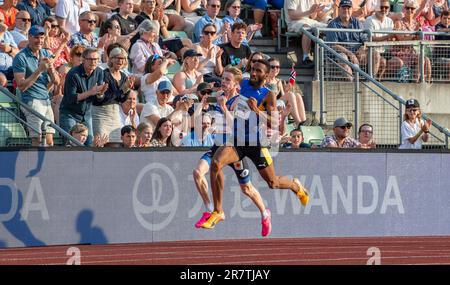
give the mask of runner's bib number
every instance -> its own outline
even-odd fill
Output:
[[[237,98],[234,112],[234,116],[241,119],[248,120],[251,112],[251,110],[247,104],[248,98],[242,95],[241,95]]]

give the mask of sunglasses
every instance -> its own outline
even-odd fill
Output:
[[[346,125],[344,126],[339,126],[339,128],[344,129],[342,130],[349,129],[352,127],[350,125]]]
[[[59,25],[51,25],[51,28],[59,28]]]
[[[73,54],[76,56],[81,57],[82,53],[80,52],[78,52]]]
[[[250,62],[253,63],[255,63],[259,61],[260,60],[262,59],[254,59]]]
[[[215,35],[216,32],[214,31],[204,31],[203,34],[206,35]]]
[[[206,90],[202,91],[201,92],[200,91],[201,95],[205,95],[210,94],[208,95],[212,94],[212,91],[211,90],[205,91]]]
[[[220,8],[220,5],[214,4],[210,5],[212,8]]]
[[[31,22],[31,18],[18,18],[20,19],[24,22]]]
[[[85,21],[89,23],[90,24],[94,24],[98,21],[94,20],[84,19],[81,21]]]
[[[273,69],[280,69],[280,66],[272,65],[270,65],[270,68]]]

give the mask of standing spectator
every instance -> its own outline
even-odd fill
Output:
[[[19,51],[11,34],[7,29],[7,27],[4,23],[4,17],[2,13],[0,13],[0,73],[0,86],[6,86],[7,80],[12,80],[14,77],[12,67],[13,59],[16,54]]]
[[[130,34],[136,30],[138,26],[137,22],[130,16],[133,12],[133,7],[134,5],[133,0],[118,0],[119,8],[119,12],[111,17],[114,19],[118,21],[121,28],[121,35],[126,35]]]
[[[450,60],[448,54],[448,47],[434,47],[433,52],[433,56],[436,62],[436,66],[438,66],[442,73],[444,79],[450,80]],[[436,32],[446,33],[449,34],[450,30],[449,11],[442,11],[441,16],[441,21],[435,26]],[[450,35],[437,35],[435,37],[436,40],[450,40]]]
[[[191,49],[185,52],[183,56],[183,61],[182,70],[176,73],[173,78],[173,84],[175,88],[179,94],[191,94],[195,93],[198,85],[203,82],[203,74],[199,70],[198,72],[199,58],[203,55]]]
[[[59,24],[60,28],[62,32],[67,34],[72,35],[76,33],[80,30],[79,21],[79,15],[86,11],[90,11],[89,4],[83,0],[58,0],[55,9],[55,15]]]
[[[126,148],[131,148],[136,147],[136,129],[132,126],[129,125],[122,127],[120,131],[121,133],[121,138],[122,142],[121,147]]]
[[[0,6],[0,13],[4,14],[5,22],[3,22],[7,25],[9,30],[12,30],[14,26],[17,13],[18,13],[18,9],[16,7],[18,0],[4,0],[3,5]]]
[[[119,103],[124,103],[134,84],[134,77],[128,76],[121,70],[127,66],[127,61],[128,55],[126,51],[119,47],[117,47],[110,51],[109,57],[108,66],[103,73],[104,82],[108,87],[102,98],[94,98],[92,105],[92,120],[94,136],[101,135],[101,136],[106,135],[109,137],[109,142],[114,143],[120,141],[120,127],[121,129],[120,108]]]
[[[224,25],[222,20],[216,17],[220,11],[221,4],[220,0],[208,0],[206,8],[207,8],[207,12],[201,19],[196,22],[194,29],[193,42],[198,43],[202,35],[201,34],[203,28],[206,24],[211,23],[216,26],[216,31],[219,31],[217,38],[214,42],[216,44],[222,43],[222,41],[227,42],[226,38],[227,28],[229,28],[229,24]]]
[[[428,119],[424,122],[421,118],[422,114],[420,108],[419,102],[415,99],[408,99],[406,103],[405,113],[403,117],[403,121],[401,127],[401,144],[399,149],[422,149],[422,142],[427,142],[429,138],[429,129],[432,123],[431,119]]]
[[[361,146],[359,142],[349,136],[350,130],[352,127],[352,123],[348,122],[345,118],[341,117],[334,121],[333,128],[333,135],[325,137],[322,142],[321,147],[338,148],[358,148]]]
[[[103,61],[107,63],[107,50],[110,45],[119,43],[127,52],[131,46],[131,39],[129,35],[122,36],[120,30],[120,26],[118,21],[114,19],[110,18],[110,19],[106,20],[101,27],[99,35],[101,37],[98,44],[99,46],[103,47]]]
[[[150,144],[153,133],[153,128],[150,124],[143,122],[137,126],[137,142],[138,140],[137,146],[140,147],[150,147]]]
[[[167,67],[175,63],[175,60],[169,58],[161,57],[157,54],[154,55],[151,55],[145,64],[144,74],[141,78],[141,90],[143,94],[145,104],[146,103],[154,103],[156,100],[156,94],[157,88],[160,82],[165,81],[172,81],[166,76],[167,72]],[[177,95],[179,93],[175,90],[173,90],[173,95]],[[172,102],[173,96],[168,98],[168,102]]]
[[[34,26],[29,30],[28,46],[18,53],[14,59],[13,66],[15,80],[21,93],[22,99],[29,107],[33,109],[41,115],[53,122],[54,120],[49,94],[49,91],[54,85],[59,83],[59,76],[54,68],[51,57],[51,53],[43,48],[45,29],[39,26]],[[46,144],[53,147],[53,139],[54,129],[48,126],[48,121],[42,126],[43,121],[23,108],[23,111],[29,124],[39,131],[37,134],[31,127],[29,130],[30,137],[32,138],[32,146],[38,146],[41,142],[41,133],[42,127],[45,127],[46,137]]]
[[[24,10],[28,12],[30,16],[32,21],[31,24],[34,25],[42,25],[44,19],[50,16],[50,9],[44,4],[42,4],[40,0],[22,0],[21,2],[17,4],[16,8],[19,10]],[[59,2],[63,1],[64,0],[59,0]]]
[[[331,46],[345,58],[354,64],[362,66],[367,64],[367,56],[368,50],[365,50],[363,43],[368,40],[367,34],[363,32],[326,32],[326,42],[339,42]],[[363,24],[355,18],[352,17],[352,0],[341,0],[339,5],[338,16],[328,24],[328,28],[345,29],[364,29]],[[374,50],[373,55],[373,75],[376,77],[379,71],[380,59],[380,54]],[[341,65],[346,72],[346,75],[351,81],[352,77],[352,69],[347,65],[341,63]]]
[[[151,147],[167,147],[174,146],[172,143],[172,136],[173,128],[171,120],[168,118],[164,117],[159,120],[158,121],[155,127],[155,130],[152,137],[150,144]]]
[[[220,45],[223,50],[221,57],[223,67],[230,65],[235,66],[240,69],[244,70],[250,57],[251,53],[250,47],[246,45],[242,45],[243,40],[246,38],[246,34],[247,26],[245,23],[234,23],[231,29],[232,32],[230,42]],[[221,69],[220,74],[224,71]]]
[[[313,4],[317,1],[313,0],[285,0],[284,4],[284,8],[286,13],[286,22],[288,27],[288,31],[293,32],[299,33],[302,27],[306,28],[310,27],[317,28],[324,28],[328,25],[326,23],[327,17],[326,19],[327,12],[331,12],[331,10],[326,10],[327,6],[318,4]],[[303,63],[305,65],[314,63],[310,60],[311,43],[311,39],[306,36],[307,35],[302,35],[302,41]]]
[[[358,140],[361,144],[361,148],[376,148],[376,145],[373,139],[373,126],[369,124],[366,123],[361,125],[358,131]]]
[[[130,90],[130,91],[125,102],[121,102],[119,110],[121,121],[121,125],[122,127],[126,125],[131,125],[136,128],[137,128],[140,122],[139,117],[140,114],[142,110],[142,105],[141,103],[138,109],[137,99],[137,95],[138,97],[137,91],[133,90]]]
[[[94,13],[90,11],[86,11],[81,13],[79,17],[79,23],[80,31],[72,35],[69,44],[70,49],[75,45],[79,44],[83,45],[88,48],[104,48],[101,46],[99,46],[99,40],[97,36],[93,33],[96,28],[96,24],[97,22],[96,17]]]
[[[92,146],[93,134],[91,110],[91,106],[95,96],[101,98],[108,87],[106,83],[104,83],[103,71],[98,66],[100,59],[100,55],[96,49],[88,48],[82,52],[82,64],[71,69],[67,74],[64,87],[64,96],[60,108],[60,125],[64,130],[69,131],[74,124],[79,123],[83,123],[89,128],[89,135],[85,145]]]
[[[31,22],[32,20],[29,13],[26,11],[19,11],[16,16],[16,20],[15,22],[14,29],[10,32],[13,37],[15,42],[19,49],[24,48],[27,44],[28,36],[28,32],[31,26]]]

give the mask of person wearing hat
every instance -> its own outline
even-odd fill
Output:
[[[326,136],[323,140],[321,146],[323,148],[358,148],[362,145],[358,141],[350,137],[349,138],[351,127],[352,129],[352,123],[348,121],[343,117],[335,119],[333,126],[333,132],[334,134],[330,136]]]
[[[34,26],[30,28],[28,35],[28,45],[14,57],[12,64],[15,80],[21,93],[23,102],[43,116],[54,122],[54,117],[51,105],[49,90],[54,86],[60,84],[60,77],[54,68],[52,54],[47,50],[43,49],[45,31],[43,27],[39,26]],[[22,109],[25,115],[28,123],[40,132],[43,121],[25,109]],[[29,131],[33,146],[39,146],[41,141],[42,134],[30,128]],[[55,130],[49,126],[48,122],[46,122],[46,142],[48,146],[53,146],[53,135]],[[67,131],[71,130],[68,127]]]
[[[195,93],[198,85],[203,82],[203,77],[202,72],[198,71],[199,61],[202,54],[192,49],[189,49],[184,52],[183,59],[182,70],[176,73],[173,78],[173,84],[175,88],[179,94],[191,94]]]
[[[366,33],[362,32],[341,32],[327,31],[326,34],[326,42],[340,43],[338,44],[332,44],[332,48],[342,56],[354,64],[357,64],[363,66],[367,64],[368,50],[364,50],[364,42],[368,41],[368,37]],[[338,16],[328,24],[327,28],[338,29],[355,29],[364,30],[364,25],[357,19],[353,17],[352,18],[353,4],[351,0],[340,0],[338,11]],[[381,57],[378,51],[374,50],[373,53],[372,75],[376,77],[380,70]],[[346,64],[340,62],[339,65],[346,71],[345,76],[350,80],[352,80],[352,68]]]
[[[401,127],[401,144],[398,149],[422,149],[422,142],[427,142],[429,138],[429,130],[432,123],[431,119],[423,120],[421,111],[419,103],[416,99],[407,99],[405,106],[405,113],[403,117],[403,121]]]

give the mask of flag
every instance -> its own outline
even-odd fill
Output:
[[[296,76],[296,72],[294,68],[294,66],[293,64],[290,72],[289,81],[289,83],[293,86],[295,84]]]

